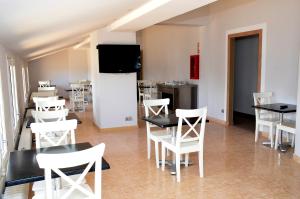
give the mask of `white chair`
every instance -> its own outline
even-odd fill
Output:
[[[265,126],[269,128],[269,136],[271,147],[272,148],[274,143],[273,139],[275,130],[276,129],[276,125],[279,124],[279,119],[274,113],[260,109],[257,109],[256,107],[255,112],[256,123],[255,130],[255,142],[257,142],[260,130],[260,128]],[[260,93],[253,93],[254,101],[254,105],[258,105],[269,104],[271,103],[272,94],[273,96],[272,92],[264,92]]]
[[[171,137],[171,134],[168,129],[161,130],[157,130],[155,131],[150,128],[154,127],[158,127],[148,122],[146,122],[147,140],[147,155],[148,159],[150,159],[151,153],[151,140],[154,141],[155,147],[155,153],[156,165],[158,169],[159,167],[159,152],[158,145],[161,141],[162,138],[167,138]],[[145,116],[148,117],[151,115],[157,115],[161,114],[162,111],[164,111],[164,114],[168,114],[168,105],[170,101],[169,99],[157,99],[153,100],[144,100],[143,102],[145,109]],[[154,110],[153,108],[157,108],[159,110]]]
[[[172,138],[165,138],[161,140],[162,146],[162,170],[164,170],[165,164],[165,154],[167,149],[175,153],[176,170],[176,174],[177,182],[180,182],[180,157],[182,154],[186,154],[186,156],[190,153],[194,152],[198,152],[199,164],[199,169],[200,177],[204,177],[203,148],[204,136],[207,112],[207,108],[206,107],[199,109],[188,110],[178,109],[176,111],[176,116],[179,117],[177,131],[176,135],[176,139]],[[182,126],[184,120],[190,128],[186,132],[182,133]],[[188,118],[194,118],[197,118],[196,122],[192,125],[188,120]],[[196,125],[201,121],[199,132],[196,129]],[[188,167],[188,158],[185,158],[185,166]],[[190,135],[193,134],[193,136]]]
[[[55,94],[57,94],[57,90],[56,87],[38,87],[38,92],[42,92],[51,91],[55,92]]]
[[[138,80],[138,88],[139,104],[140,104],[142,100],[147,100],[151,99],[151,90],[150,88],[146,88],[149,86],[147,82],[149,81],[145,80]]]
[[[53,199],[54,198],[70,198],[74,199],[81,198],[94,198],[101,199],[101,188],[102,158],[104,153],[105,145],[103,143],[89,149],[77,152],[60,154],[43,154],[41,153],[36,156],[40,168],[44,169],[45,173],[46,188],[46,192],[39,192],[33,197],[34,199],[41,198]],[[60,169],[67,168],[77,166],[87,164],[86,168],[76,181],[65,174]],[[59,175],[64,181],[68,182],[72,186],[66,188],[58,189],[54,192],[53,184],[51,178],[51,173],[52,171]],[[88,185],[84,185],[80,184],[95,162],[95,177],[94,194]]]
[[[44,81],[38,81],[39,87],[50,87],[50,80],[46,80]]]
[[[58,96],[51,96],[47,97],[33,97],[33,102],[35,103],[39,101],[49,101],[58,100]]]
[[[48,100],[44,101],[40,100],[35,103],[36,107],[36,110],[39,111],[54,111],[66,109],[64,108],[65,106],[65,100],[63,99],[61,100]]]
[[[61,121],[66,120],[66,116],[68,115],[69,110],[67,109],[62,109],[64,110],[50,111],[38,111],[32,110],[31,112],[32,116],[35,120],[36,123],[43,123],[48,122]]]
[[[282,124],[277,124],[276,128],[275,143],[275,148],[277,151],[279,140],[280,131],[282,134],[282,131],[292,134],[293,134],[292,140],[292,144],[290,145],[294,146],[296,132],[296,128],[295,121],[283,121]]]
[[[32,133],[34,133],[35,134],[36,146],[37,149],[42,148],[62,145],[71,144],[75,144],[75,130],[77,127],[77,120],[73,119],[74,120],[67,120],[52,122],[32,123],[30,127],[31,127]],[[36,192],[43,191],[45,188],[45,181],[37,181],[39,182],[34,182],[32,187],[32,191],[36,193]],[[63,111],[42,112],[33,111],[33,112],[37,112],[39,114],[45,115],[49,114],[50,115],[54,113],[62,112]],[[65,187],[69,185],[65,182],[63,181],[59,183],[56,184],[61,184],[62,187]],[[87,182],[84,179],[83,183]],[[78,175],[74,175],[75,178]]]
[[[30,125],[32,131],[35,135],[36,141],[36,148],[40,148],[52,146],[56,146],[66,144],[75,144],[75,130],[77,127],[77,120],[73,119],[72,120],[58,121],[53,122],[33,123]],[[55,139],[54,140],[52,136],[49,136],[49,133],[53,133],[53,134],[57,133],[58,131],[61,135],[59,137],[55,137]],[[46,145],[43,145],[45,142],[46,141]]]
[[[72,109],[73,113],[74,111],[79,109],[83,111],[85,111],[84,94],[84,85],[82,84],[71,84],[71,88],[72,90],[70,98],[70,102]]]

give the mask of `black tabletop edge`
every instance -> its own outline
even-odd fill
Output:
[[[5,179],[4,188],[2,189],[2,193],[4,193],[5,189],[5,187],[8,187],[32,182],[44,180],[44,175],[40,175],[38,176],[33,176],[21,179],[16,179],[8,181],[6,181],[6,177],[5,175]],[[86,166],[85,165],[81,165],[81,166],[74,167],[71,171],[63,171],[64,169],[61,170],[67,175],[72,175],[81,174],[83,170]],[[107,170],[111,168],[108,162],[102,156],[102,170]],[[84,142],[82,143],[75,143],[77,144],[84,145],[88,145],[91,147],[93,146],[88,142]],[[95,170],[95,165],[93,165],[90,170],[89,172],[94,172]],[[53,173],[52,174],[52,178],[57,178],[58,176],[57,174]],[[28,150],[23,150],[26,151],[33,151],[37,149],[30,149]],[[57,146],[53,147],[48,147],[50,148],[54,148],[61,147],[63,146]],[[14,151],[10,153],[13,153],[15,152],[22,153],[22,151]],[[44,148],[39,149],[42,150],[46,148]]]

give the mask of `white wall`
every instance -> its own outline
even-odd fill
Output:
[[[295,104],[297,95],[298,54],[300,47],[300,14],[299,9],[300,5],[300,1],[296,0],[278,1],[266,0],[262,1],[248,0],[237,1],[233,0],[228,0],[224,1],[219,1],[213,4],[209,8],[209,22],[207,26],[207,33],[204,39],[208,43],[207,47],[208,55],[204,59],[209,59],[207,65],[205,65],[207,72],[207,80],[205,83],[207,90],[208,114],[213,117],[224,120],[226,112],[222,114],[221,110],[226,108],[226,71],[227,67],[226,56],[226,32],[230,30],[257,24],[266,24],[266,52],[265,56],[266,64],[264,69],[265,71],[262,78],[265,91],[273,91],[275,95],[275,101]]]
[[[190,74],[190,55],[194,55],[197,54],[197,43],[200,42],[202,32],[202,28],[198,27],[181,26],[171,25],[155,25],[140,31],[140,41],[142,46],[143,54],[143,79],[166,81],[170,81],[174,80],[181,81],[188,81]]]
[[[4,110],[5,133],[6,133],[8,144],[8,150],[11,151],[14,149],[14,145],[17,140],[16,139],[20,129],[20,125],[23,119],[25,109],[24,94],[23,88],[22,71],[22,67],[27,67],[27,63],[21,59],[16,55],[12,53],[6,48],[0,44],[0,71],[1,79],[0,77],[1,84],[1,88],[3,95],[3,100],[2,102]],[[15,60],[17,86],[18,100],[20,115],[20,121],[15,130],[14,131],[12,119],[13,117],[12,104],[12,100],[10,95],[11,89],[9,71],[9,67],[7,63],[7,55]]]
[[[84,79],[88,79],[88,68],[87,49],[77,49],[75,50],[71,48],[56,53],[51,55],[46,56],[29,62],[29,72],[31,77],[30,82],[32,86],[32,91],[36,91],[38,86],[38,80],[51,80],[51,84],[55,84],[58,90],[58,94],[62,96],[67,97],[68,93],[63,90],[69,87],[69,83],[77,80]]]
[[[88,50],[84,48],[82,50],[81,48],[75,49],[71,48],[68,50],[69,56],[69,80],[70,82],[74,82],[78,80],[84,80],[88,79],[88,70],[89,66],[88,59],[88,53],[87,55]]]
[[[90,34],[91,40],[90,46],[91,48],[91,57],[90,61],[91,65],[91,71],[93,86],[93,114],[96,125],[100,128],[110,128],[128,126],[137,126],[137,111],[136,88],[136,73],[120,74],[111,74],[99,73],[98,53],[96,47],[99,43],[106,44],[136,44],[136,34],[133,32],[108,32],[104,30],[97,30]],[[129,116],[133,117],[131,121],[125,121],[125,117]]]

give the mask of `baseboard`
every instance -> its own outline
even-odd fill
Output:
[[[298,156],[295,154],[293,154],[293,158],[296,162],[300,164],[300,156]]]
[[[216,123],[219,124],[226,126],[228,126],[227,122],[223,120],[218,119],[213,117],[208,116],[207,118],[208,120]]]
[[[133,126],[116,127],[110,128],[100,128],[101,132],[109,131],[111,132],[125,130],[123,131],[128,130],[134,130],[138,129],[138,126],[137,125],[133,125]]]

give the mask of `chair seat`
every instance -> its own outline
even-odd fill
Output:
[[[278,130],[281,130],[295,134],[296,132],[296,126],[295,121],[289,120],[285,120],[281,123],[283,124],[278,124],[277,127]]]
[[[155,131],[151,131],[150,134],[151,139],[155,141],[159,141],[160,143],[161,139],[166,138],[171,138],[171,133],[170,133],[166,130],[159,130]]]
[[[256,122],[260,124],[267,125],[272,125],[276,126],[280,122],[278,118],[264,118],[262,119],[257,119]]]
[[[181,154],[185,153],[196,152],[200,150],[200,146],[199,141],[182,142],[179,149],[177,148],[176,147],[176,139],[172,138],[163,138],[161,141],[166,147],[167,148],[174,152],[180,152]],[[192,138],[189,136],[185,137],[188,138]]]
[[[45,180],[41,180],[43,181],[38,181],[33,183],[32,190],[33,192],[37,192],[45,190]],[[66,181],[62,179],[61,185],[63,188],[66,187],[70,187],[70,184],[66,182]],[[69,177],[74,180],[74,181],[79,178],[80,175],[74,175]],[[86,179],[84,178],[81,184],[85,184],[86,183]],[[52,180],[53,184],[54,187],[54,180]]]
[[[74,190],[70,196],[67,198],[74,199],[88,199],[91,197],[89,197],[78,190]],[[53,192],[53,199],[57,199],[61,198],[61,196],[65,194],[69,189],[67,188],[63,188],[56,192]],[[45,199],[46,194],[45,191],[38,191],[40,192],[35,192],[35,196],[34,194],[33,199]],[[86,184],[82,185],[82,187],[83,187],[91,192],[92,192],[92,189]]]

